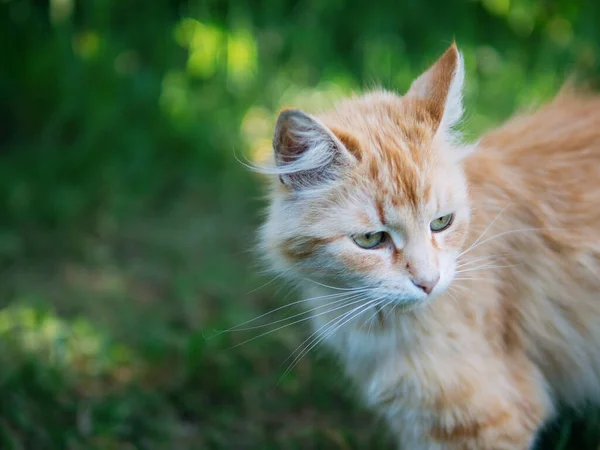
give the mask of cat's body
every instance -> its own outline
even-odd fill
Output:
[[[478,241],[468,255],[475,262],[465,267],[464,277],[473,279],[454,281],[457,290],[438,296],[431,308],[398,315],[393,326],[376,323],[354,329],[341,328],[328,339],[346,365],[347,373],[358,382],[366,402],[383,413],[396,428],[407,449],[436,448],[426,437],[461,445],[477,435],[489,436],[488,441],[473,441],[472,448],[529,448],[527,438],[552,411],[553,400],[576,406],[600,399],[600,234],[600,217],[600,99],[587,100],[566,96],[531,117],[519,118],[483,139],[478,148],[466,161],[465,168],[474,210],[466,248]],[[326,295],[327,288],[311,288],[311,296]],[[506,441],[495,434],[504,432]]]
[[[346,102],[317,120],[296,112],[281,114],[274,142],[278,167],[270,217],[263,231],[264,243],[275,265],[301,280],[306,293],[316,299],[310,302],[316,334],[333,349],[362,393],[365,402],[386,419],[403,449],[529,449],[559,402],[576,406],[600,400],[600,137],[600,98],[566,92],[534,114],[517,118],[484,137],[472,152],[454,143],[450,128],[460,115],[461,59],[453,46],[436,64],[414,83],[405,98],[380,92]]]

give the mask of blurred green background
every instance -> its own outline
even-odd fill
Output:
[[[577,0],[407,0],[401,1],[281,0],[227,1],[1,0],[0,11],[0,449],[392,449],[383,425],[356,403],[354,391],[323,351],[310,352],[282,381],[286,358],[306,338],[307,321],[233,347],[279,325],[205,339],[216,330],[228,328],[280,305],[296,296],[288,286],[268,280],[252,248],[264,201],[260,180],[243,168],[236,158],[253,160],[266,153],[277,110],[288,105],[314,111],[351,92],[379,86],[401,91],[456,38],[467,64],[465,132],[472,137],[500,122],[518,108],[530,107],[551,96],[571,72],[595,76],[600,68],[600,2]],[[586,422],[567,414],[547,431],[540,449],[597,449],[600,442],[600,422],[588,414]]]

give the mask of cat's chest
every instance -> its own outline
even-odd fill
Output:
[[[398,339],[398,335],[380,333],[376,335],[363,333],[349,333],[339,333],[341,334],[329,341],[329,345],[338,355],[343,363],[346,373],[358,387],[365,402],[372,407],[378,408],[401,397],[403,404],[408,405],[417,400],[414,396],[416,392],[423,392],[423,378],[418,375],[424,372],[430,372],[434,370],[422,353],[416,352],[406,348]]]
[[[388,374],[396,378],[410,376],[415,372],[414,364],[422,359],[414,347],[410,349],[410,343],[403,341],[401,336],[393,332],[383,332],[371,333],[353,330],[341,330],[326,340],[328,347],[333,350],[341,361],[347,374],[361,385],[368,384],[373,380],[382,379],[382,381],[372,381],[378,384],[383,383]]]
[[[386,404],[393,399],[402,399],[402,403],[406,406],[422,401],[422,396],[434,398],[447,385],[455,384],[457,379],[462,378],[465,356],[477,350],[471,346],[466,338],[453,342],[448,336],[447,332],[438,327],[439,333],[429,333],[425,338],[422,332],[416,333],[412,330],[394,331],[373,333],[359,332],[355,330],[342,330],[329,338],[326,343],[337,355],[343,363],[346,373],[359,387],[367,403],[373,406]]]

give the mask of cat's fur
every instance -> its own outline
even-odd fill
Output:
[[[575,406],[600,399],[600,97],[564,89],[552,102],[530,115],[517,117],[471,146],[462,146],[451,129],[462,114],[463,62],[455,44],[424,74],[416,80],[404,97],[380,91],[348,100],[316,118],[294,110],[282,112],[275,131],[272,199],[268,219],[262,230],[262,242],[274,268],[299,281],[308,297],[316,333],[334,350],[361,391],[365,402],[386,418],[402,449],[530,449],[542,425],[551,417],[559,401]],[[373,250],[362,249],[351,240],[353,235],[384,230],[391,236],[385,244]],[[447,213],[455,213],[453,224],[442,233],[431,234],[428,222]],[[430,296],[417,287],[420,282],[433,284],[440,278]]]

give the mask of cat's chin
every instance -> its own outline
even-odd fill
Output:
[[[357,320],[353,328],[359,331],[363,331],[368,330],[369,333],[376,331],[383,331],[394,327],[400,317],[404,317],[417,314],[425,310],[434,300],[435,295],[422,298],[418,298],[411,300],[403,299],[396,302],[386,303],[385,306],[372,308],[370,313],[365,314],[364,320]]]
[[[386,306],[387,311],[386,312],[391,318],[395,314],[406,314],[420,310],[424,309],[426,307],[434,300],[433,296],[427,296],[427,297],[410,300],[403,300],[391,305]]]

